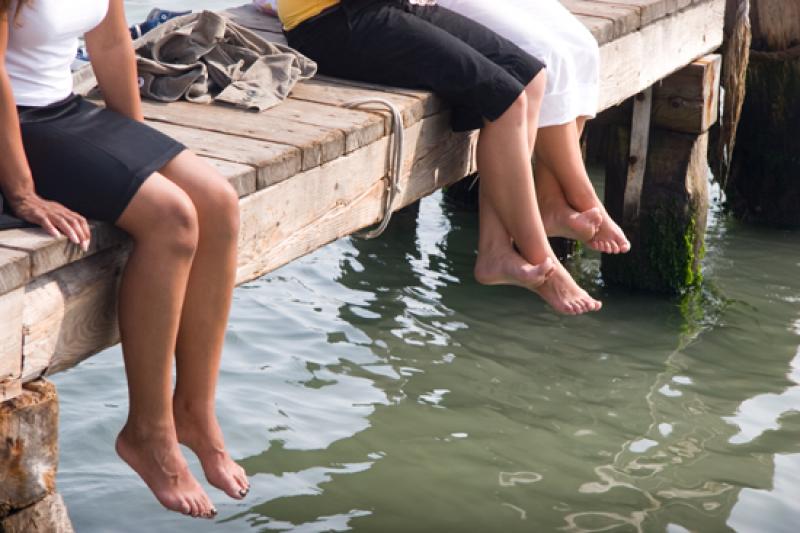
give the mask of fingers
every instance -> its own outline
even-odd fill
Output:
[[[55,213],[51,214],[48,218],[51,223],[62,233],[68,237],[72,242],[81,247],[84,252],[88,251],[89,246],[91,239],[91,230],[85,218],[78,214],[63,207]]]

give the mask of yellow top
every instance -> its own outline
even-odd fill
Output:
[[[278,0],[278,10],[279,16],[285,30],[291,30],[303,22],[319,14],[323,11],[339,3],[339,0]]]

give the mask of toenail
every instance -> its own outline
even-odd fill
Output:
[[[250,488],[249,490],[249,487],[245,489],[241,489],[238,494],[242,497],[246,497],[248,495]]]

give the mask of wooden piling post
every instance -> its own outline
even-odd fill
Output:
[[[736,216],[744,220],[777,226],[800,227],[800,0],[753,0],[750,11],[753,36],[744,103],[737,141],[731,164],[731,171],[726,187],[728,205]]]
[[[70,533],[72,528],[61,498],[55,491],[56,475],[58,460],[58,400],[54,384],[42,379],[24,384],[21,394],[10,400],[0,403],[0,465],[0,533],[30,533],[40,532]]]
[[[616,256],[604,255],[602,266],[604,279],[612,284],[659,292],[676,293],[699,282],[708,204],[708,185],[709,170],[707,161],[708,131],[717,118],[721,58],[717,55],[709,55],[684,68],[653,87],[651,106],[649,95],[643,94],[618,110],[608,130],[608,154],[606,164],[606,205],[612,217],[620,221],[632,244],[631,253]]]

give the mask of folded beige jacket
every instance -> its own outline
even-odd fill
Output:
[[[206,103],[220,101],[244,108],[262,111],[276,105],[285,99],[298,81],[312,78],[316,72],[316,63],[286,45],[268,41],[252,31],[214,12],[204,11],[173,19],[149,32],[134,43],[137,54],[139,83],[142,96],[165,102],[175,101],[182,98],[193,102]]]

